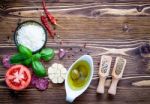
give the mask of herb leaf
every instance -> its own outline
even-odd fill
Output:
[[[10,58],[10,63],[13,64],[22,63],[22,61],[28,59],[28,57],[26,55],[19,53],[14,55]]]
[[[37,61],[40,60],[41,56],[41,54],[39,53],[37,53],[33,55],[32,58],[33,61]]]
[[[47,72],[46,74],[46,70],[40,61],[32,61],[32,67],[35,74],[36,75],[39,77],[43,77],[46,76]]]
[[[23,54],[29,57],[33,56],[32,55],[32,51],[28,48],[20,44],[18,47],[18,49],[19,53]]]
[[[26,66],[30,66],[31,62],[32,64],[32,60],[33,59],[29,58],[25,60],[24,60],[22,64]]]
[[[52,59],[53,59],[53,58],[55,54],[53,49],[49,48],[46,48],[44,49],[40,52],[41,56],[42,59],[46,61],[48,61]]]

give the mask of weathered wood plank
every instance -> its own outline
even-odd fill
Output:
[[[135,4],[125,3],[120,4],[116,3],[111,4],[92,3],[84,4],[76,4],[68,5],[68,3],[60,4],[62,3],[58,3],[56,4],[52,4],[54,5],[48,4],[47,6],[52,13],[54,12],[59,13],[66,14],[77,14],[82,16],[86,16],[95,17],[105,16],[109,15],[109,16],[113,15],[118,16],[124,16],[129,15],[134,16],[149,15],[150,4]],[[11,14],[11,11],[13,15],[22,16],[24,17],[24,15],[27,16],[26,13],[27,12],[31,13],[31,15],[36,14],[35,17],[40,15],[37,14],[41,14],[38,12],[43,12],[42,9],[41,5],[36,5],[34,2],[33,4],[25,6],[26,7],[22,6],[14,7],[10,7],[6,9],[5,8],[5,13]],[[24,12],[22,12],[19,11],[23,11]],[[19,13],[17,12],[21,12],[20,13]],[[34,11],[31,11],[32,10]]]
[[[148,2],[146,3],[150,2],[149,0],[45,0],[48,4],[48,2],[53,3],[58,3],[56,2],[63,3],[94,3],[92,2],[99,3],[99,2],[102,3],[130,3],[128,2],[132,3],[136,2],[134,3]],[[29,3],[27,2],[31,3],[29,2],[33,3],[32,2],[38,3],[42,1],[40,0],[15,0],[15,2],[12,2],[12,0],[0,0],[3,1],[5,4],[7,1],[7,4],[11,3],[9,4],[23,3]]]
[[[93,92],[95,91],[91,89],[89,89],[82,95],[78,98],[76,99],[75,104],[81,103],[79,104],[85,104],[85,101],[87,101],[87,104],[94,103],[92,104],[106,103],[111,102],[111,104],[117,104],[121,103],[126,104],[126,103],[131,104],[136,103],[143,104],[147,103],[148,104],[150,100],[149,99],[149,95],[150,91],[146,89],[138,89],[140,88],[134,89],[129,89],[131,90],[124,88],[119,88],[118,90],[117,97],[112,97],[107,94],[102,95],[100,96]],[[56,104],[59,102],[61,104],[66,104],[66,102],[64,102],[65,98],[65,93],[64,89],[60,89],[60,87],[56,87],[52,89],[48,89],[48,90],[44,92],[40,92],[33,89],[34,90],[26,90],[16,94],[17,93],[12,92],[8,90],[2,90],[1,93],[6,96],[2,96],[1,99],[4,99],[0,101],[2,103],[12,104],[10,103],[16,104],[20,104],[18,103],[24,104],[28,103],[35,104],[43,104],[47,103]],[[124,99],[122,102],[121,99]],[[107,91],[107,90],[108,89],[104,90]],[[136,91],[139,90],[141,91]],[[123,96],[118,96],[121,95]],[[87,97],[88,95],[88,99]],[[32,103],[31,101],[32,99]]]
[[[150,7],[149,0],[79,0],[81,1],[73,0],[48,0],[47,5],[49,9],[54,15],[58,19],[58,23],[67,29],[64,29],[58,27],[57,32],[62,38],[63,43],[62,47],[67,50],[67,54],[63,60],[58,60],[57,56],[50,62],[45,63],[45,67],[48,68],[52,63],[57,62],[64,64],[67,69],[78,57],[84,54],[89,54],[93,56],[94,62],[94,76],[91,84],[87,91],[82,95],[76,99],[75,104],[97,104],[101,103],[108,104],[120,104],[120,103],[124,104],[128,103],[131,104],[135,103],[144,104],[149,104],[150,100],[149,98],[150,90],[150,86],[145,87],[143,86],[136,86],[132,84],[139,81],[150,80],[150,71],[148,68],[148,61],[140,56],[138,49],[139,46],[146,42],[150,41]],[[41,0],[36,0],[32,1],[30,0],[16,0],[13,3],[12,0],[0,0],[0,57],[6,54],[13,54],[17,52],[17,51],[13,42],[13,33],[17,25],[23,21],[32,19],[40,22],[40,13],[38,12],[43,12],[41,5]],[[17,93],[13,92],[6,86],[4,82],[0,82],[0,96],[0,103],[15,104],[42,104],[46,103],[55,104],[65,104],[65,92],[64,85],[50,85],[48,90],[41,92],[36,90],[31,87],[21,92]],[[109,96],[107,93],[111,80],[111,76],[108,77],[106,85],[105,94],[103,95],[96,95],[96,89],[98,82],[98,71],[100,56],[106,53],[113,56],[113,60],[112,64],[111,69],[113,68],[114,62],[116,56],[122,56],[127,59],[127,65],[123,77],[120,81],[118,86],[117,95],[113,97]],[[45,46],[54,48],[56,53],[58,48],[58,44],[51,39],[48,39],[47,45]],[[6,70],[0,64],[0,79],[4,78]],[[58,3],[52,3],[50,2],[57,2]]]
[[[49,10],[53,12],[54,16],[58,19],[58,23],[67,29],[58,28],[58,34],[62,35],[62,37],[69,38],[71,37],[76,38],[84,38],[84,34],[86,34],[88,38],[109,38],[107,37],[120,38],[124,37],[127,38],[141,38],[145,39],[149,37],[149,20],[150,22],[149,15],[149,5],[144,5],[144,4],[140,7],[144,8],[140,11],[137,9],[140,5],[132,5],[128,6],[128,4],[121,5],[115,6],[117,5],[110,5],[92,4],[88,4],[88,7],[87,5],[83,5],[77,6],[79,5],[69,6],[65,7],[61,6],[58,8],[53,8],[53,5]],[[6,30],[8,26],[4,24],[8,24],[10,27],[8,28],[11,28],[6,36],[7,39],[8,35],[13,33],[15,29],[15,26],[22,21],[26,20],[31,19],[39,21],[40,13],[33,6],[32,8],[28,7],[24,8],[20,7],[5,9],[5,13],[1,11],[1,26],[2,32],[1,30],[0,34],[5,34]],[[42,7],[38,7],[36,8],[40,8]]]

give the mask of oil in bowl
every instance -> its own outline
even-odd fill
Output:
[[[82,56],[71,65],[67,73],[65,82],[66,96],[66,101],[70,103],[71,103],[86,90],[90,84],[90,83],[92,80],[94,68],[93,64],[93,60],[91,56],[87,55],[84,55]]]
[[[78,61],[72,68],[69,73],[68,78],[68,84],[72,90],[79,90],[85,87],[89,81],[90,80],[91,72],[90,67],[87,61],[81,60],[82,61]]]

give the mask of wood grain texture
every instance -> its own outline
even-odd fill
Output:
[[[146,42],[150,41],[150,0],[79,0],[47,0],[47,5],[49,9],[58,20],[58,23],[66,29],[58,27],[57,34],[61,36],[63,43],[61,47],[65,48],[67,50],[67,54],[63,60],[58,60],[57,54],[52,61],[45,63],[45,67],[48,68],[51,64],[55,62],[62,63],[67,68],[79,57],[84,54],[89,54],[93,57],[94,61],[94,76],[91,84],[86,92],[75,100],[74,104],[100,104],[98,103],[107,104],[137,104],[149,104],[150,100],[150,85],[146,86],[143,83],[141,87],[133,84],[134,83],[150,80],[150,71],[149,67],[148,60],[141,57],[139,51],[139,47]],[[40,21],[39,17],[43,11],[41,5],[41,0],[1,0],[0,3],[0,57],[6,54],[13,54],[17,51],[13,41],[13,34],[17,25],[20,23],[27,20],[31,20]],[[50,84],[48,89],[42,92],[35,89],[31,87],[23,91],[19,92],[15,92],[8,89],[4,82],[0,82],[0,104],[62,104],[66,104],[65,99],[65,90],[63,84],[59,85]],[[121,56],[127,59],[127,65],[124,72],[123,77],[120,81],[117,90],[117,96],[110,96],[107,92],[111,82],[111,76],[109,76],[106,82],[105,86],[105,95],[100,95],[96,94],[96,88],[98,84],[98,72],[99,62],[102,54],[108,54],[113,57],[113,61],[111,67],[112,70],[116,56]],[[50,47],[54,48],[57,53],[59,45],[52,39],[49,39],[45,47]],[[4,77],[6,71],[1,64],[0,67],[0,78]]]

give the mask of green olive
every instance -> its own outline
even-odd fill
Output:
[[[71,78],[74,80],[78,80],[80,78],[80,74],[78,70],[77,69],[73,69],[71,72]]]
[[[85,66],[80,65],[78,68],[82,77],[87,77],[88,74],[86,70]]]

